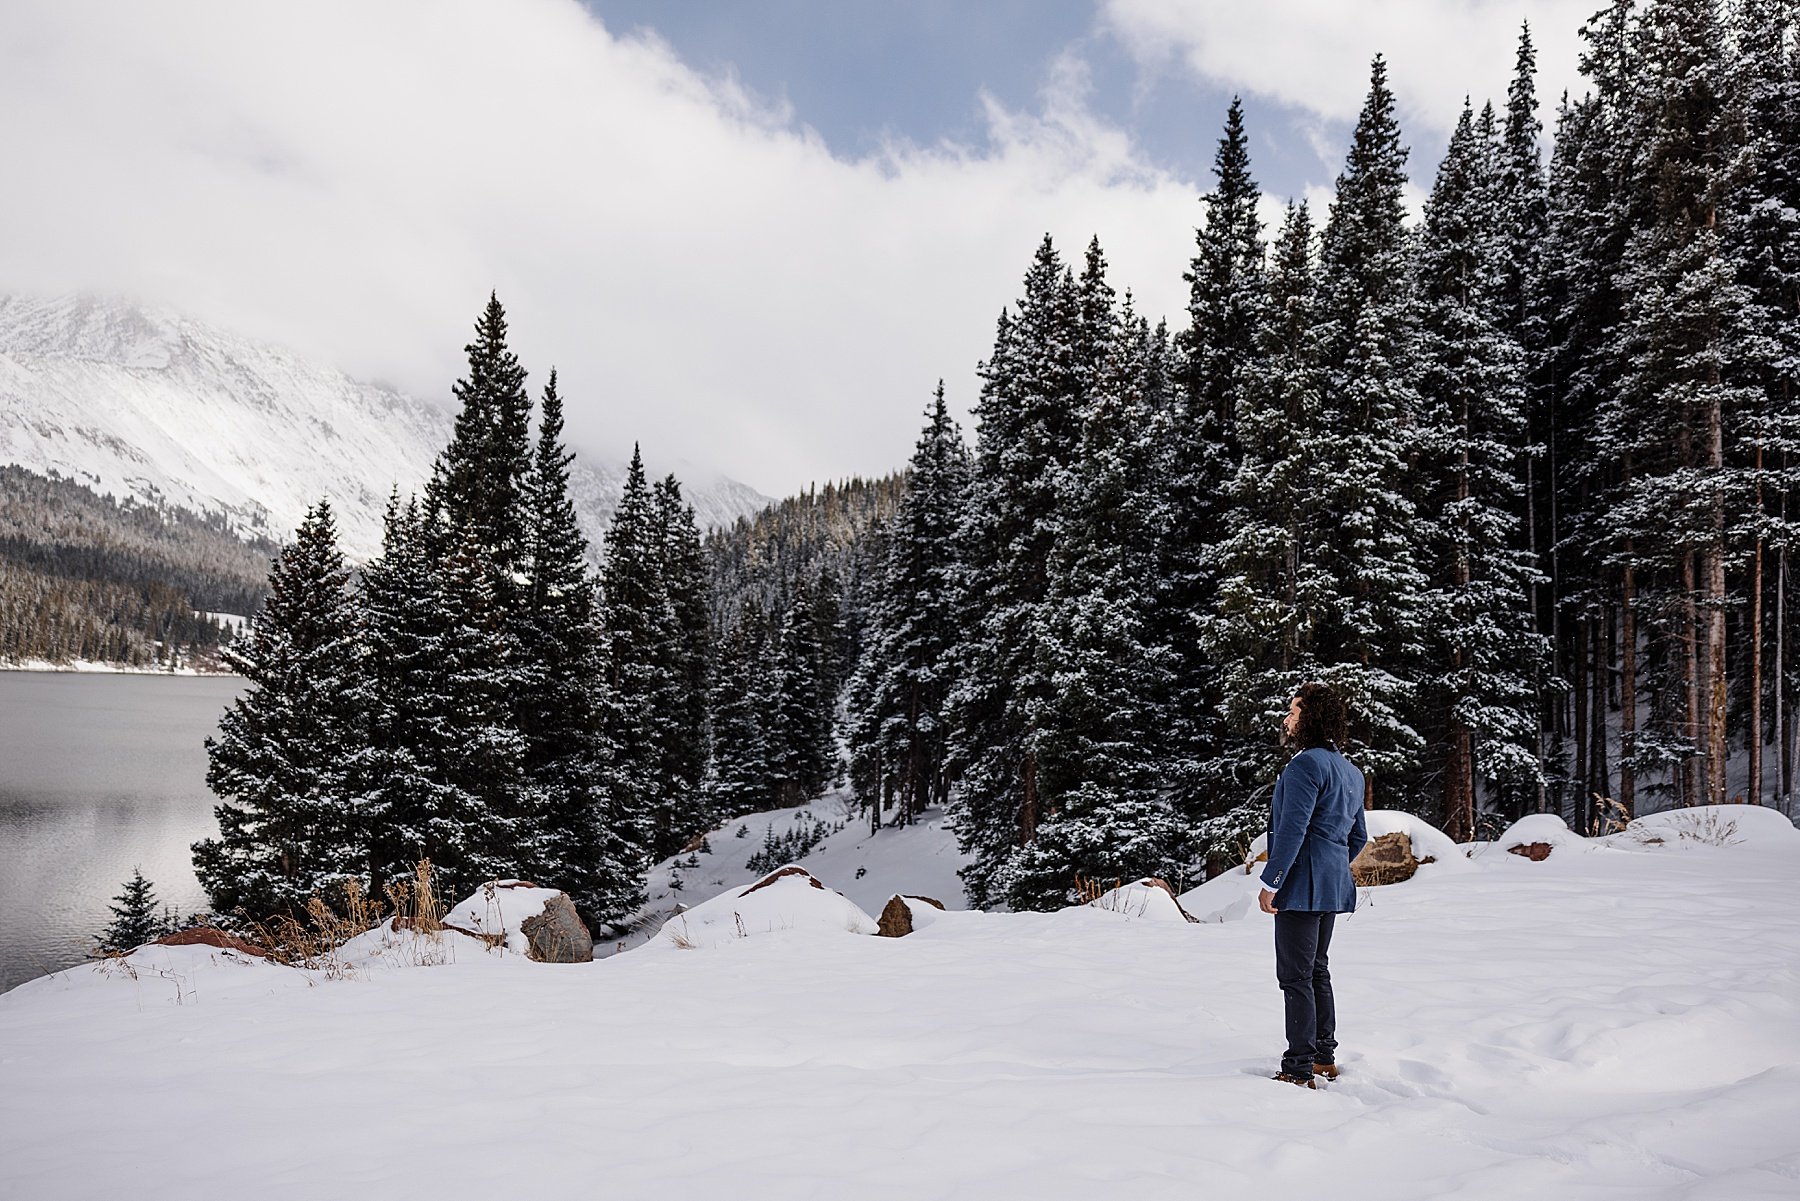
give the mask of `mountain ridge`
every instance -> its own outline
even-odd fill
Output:
[[[452,412],[386,385],[362,381],[273,344],[245,337],[158,306],[93,293],[44,298],[0,294],[0,462],[79,480],[100,493],[218,515],[242,537],[286,540],[308,506],[325,496],[337,507],[342,545],[353,560],[366,561],[379,551],[382,514],[391,488],[404,493],[421,488],[453,427]],[[578,452],[570,483],[583,531],[595,552],[623,485],[626,465]],[[703,529],[728,524],[767,506],[771,499],[716,472],[690,471],[682,492]]]

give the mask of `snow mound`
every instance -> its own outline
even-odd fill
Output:
[[[765,933],[786,930],[872,934],[878,929],[876,921],[842,894],[826,886],[805,869],[791,863],[744,888],[729,891],[672,917],[646,946],[683,949],[708,948]]]
[[[1545,844],[1554,849],[1570,848],[1579,849],[1589,847],[1590,840],[1571,830],[1559,815],[1547,814],[1530,814],[1515,822],[1496,838],[1491,845],[1503,851],[1510,851],[1512,847]]]
[[[1723,805],[1671,810],[1640,817],[1629,824],[1625,830],[1600,841],[1607,845],[1634,849],[1681,846],[1755,846],[1788,849],[1800,849],[1800,833],[1791,820],[1775,810],[1752,805]]]
[[[1210,879],[1182,894],[1178,899],[1181,908],[1195,920],[1204,924],[1236,921],[1258,911],[1257,898],[1260,891],[1260,870],[1247,872],[1239,867]]]
[[[523,921],[542,913],[547,902],[559,895],[559,890],[540,888],[517,881],[498,881],[486,885],[446,913],[442,920],[446,928],[476,937],[522,956],[529,956],[530,943],[520,929]]]
[[[1466,863],[1462,849],[1441,830],[1415,815],[1399,811],[1383,810],[1368,810],[1364,815],[1369,840],[1389,834],[1406,834],[1410,841],[1413,855],[1420,861],[1431,859],[1439,863]]]
[[[1119,914],[1124,917],[1185,923],[1197,920],[1188,913],[1165,882],[1157,879],[1147,878],[1112,889],[1089,903],[1087,907]]]

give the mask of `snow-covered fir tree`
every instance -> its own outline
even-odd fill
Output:
[[[921,810],[945,805],[951,784],[946,762],[947,706],[957,634],[956,580],[958,535],[967,499],[969,460],[962,433],[948,413],[940,380],[909,466],[906,492],[887,534],[880,584],[867,616],[862,653],[850,686],[852,719],[848,734],[853,777],[877,827],[891,806],[893,825],[909,825]]]
[[[451,389],[459,405],[452,439],[440,455],[425,489],[427,511],[444,517],[427,528],[442,529],[450,540],[438,549],[443,555],[453,553],[466,534],[490,573],[498,602],[510,609],[525,554],[525,501],[531,467],[530,402],[524,370],[507,344],[507,321],[498,297],[492,295],[475,327],[475,340],[466,347],[467,373]]]
[[[665,775],[683,711],[683,683],[680,673],[682,629],[665,574],[665,546],[655,496],[645,474],[640,451],[635,447],[623,492],[603,546],[601,624],[605,634],[603,661],[610,708],[606,721],[614,739],[614,787],[620,804],[640,825],[654,861],[677,851],[695,831],[688,828],[693,798],[669,794]]]
[[[1219,671],[1224,740],[1210,774],[1218,799],[1197,832],[1198,846],[1213,871],[1240,860],[1248,841],[1266,825],[1268,794],[1283,759],[1272,733],[1308,669],[1310,613],[1329,602],[1335,589],[1316,547],[1333,534],[1334,517],[1316,486],[1317,466],[1336,431],[1324,421],[1325,368],[1318,315],[1316,239],[1308,208],[1291,203],[1268,259],[1266,316],[1239,404],[1240,459],[1226,483],[1220,534],[1206,560],[1219,589],[1215,607],[1197,612],[1200,644]]]
[[[682,823],[693,831],[707,828],[715,822],[701,792],[709,753],[708,705],[712,671],[711,598],[705,556],[692,507],[683,502],[680,482],[671,474],[659,481],[654,488],[656,523],[662,550],[662,569],[677,628],[671,665],[677,681],[677,711],[672,715],[661,773],[665,785],[688,812]]]
[[[527,855],[533,796],[525,775],[526,743],[509,706],[517,678],[512,665],[513,641],[506,636],[487,572],[471,537],[446,560],[435,555],[448,536],[418,503],[390,503],[382,555],[365,569],[363,580],[369,628],[369,704],[373,749],[368,808],[370,876],[377,887],[409,876],[418,860],[430,859],[446,892],[462,893],[485,880],[517,874]]]
[[[627,813],[621,812],[608,775],[614,751],[603,723],[605,704],[595,584],[587,564],[587,549],[567,487],[572,456],[563,448],[563,406],[553,369],[543,392],[536,449],[525,489],[527,582],[520,595],[514,714],[524,747],[523,769],[530,795],[528,819],[522,820],[518,855],[521,873],[533,881],[562,888],[591,919],[605,922],[637,905],[646,854]]]
[[[814,586],[803,578],[795,586],[773,644],[772,704],[768,714],[766,761],[772,808],[799,805],[819,795],[836,772],[837,760],[833,737],[834,697],[829,694],[821,672],[821,653],[814,601]]]
[[[166,912],[159,913],[153,885],[143,875],[140,867],[134,867],[133,873],[109,907],[112,919],[104,931],[95,938],[96,948],[102,954],[118,954],[127,952],[152,941],[168,932],[171,923]]]
[[[1104,354],[1102,371],[1083,399],[1077,448],[1063,481],[1045,603],[1038,609],[1037,655],[1019,685],[1033,701],[1026,715],[1043,808],[1032,839],[1018,850],[997,876],[1011,908],[1056,908],[1078,899],[1078,880],[1127,881],[1152,874],[1179,880],[1181,826],[1175,813],[1169,768],[1171,693],[1176,657],[1146,620],[1169,510],[1158,493],[1158,454],[1144,434],[1154,427],[1147,388],[1152,332],[1132,311],[1128,297],[1122,316],[1097,303],[1084,313],[1083,328],[1110,323],[1103,337],[1089,334],[1089,344]]]
[[[283,550],[270,570],[270,596],[243,636],[226,649],[225,662],[245,678],[245,689],[221,717],[218,737],[207,739],[207,785],[221,801],[215,808],[221,835],[194,845],[195,871],[216,912],[258,920],[300,908],[309,897],[349,877],[364,878],[362,776],[368,749],[361,622],[328,501],[310,508],[291,545]]]
[[[957,782],[954,809],[959,846],[973,858],[963,875],[971,898],[978,906],[996,898],[995,878],[1013,855],[1033,839],[1044,809],[1029,713],[1045,698],[1030,694],[1028,683],[1038,656],[1041,610],[1047,595],[1047,566],[1055,545],[1062,477],[1074,458],[1083,388],[1094,372],[1077,358],[1083,296],[1048,236],[1036,252],[1014,312],[1001,313],[992,355],[983,366],[967,520],[961,538],[961,605],[949,761]]]
[[[1172,701],[1166,709],[1174,753],[1167,764],[1181,806],[1192,818],[1214,813],[1218,796],[1207,767],[1221,752],[1219,667],[1196,634],[1196,618],[1217,604],[1217,584],[1209,556],[1225,524],[1226,486],[1240,453],[1238,437],[1239,411],[1257,355],[1257,342],[1267,303],[1259,190],[1251,172],[1242,103],[1234,96],[1214,159],[1215,189],[1201,199],[1206,211],[1187,273],[1189,326],[1178,338],[1179,403],[1163,415],[1153,410],[1150,421],[1167,427],[1152,434],[1164,460],[1161,471],[1168,529],[1158,570],[1160,597],[1146,615],[1158,634],[1177,654]]]
[[[774,703],[766,663],[769,657],[769,634],[766,617],[754,597],[744,604],[734,624],[718,639],[709,705],[711,725],[710,757],[704,787],[710,812],[722,818],[764,809],[769,792],[771,750],[767,717]]]
[[[1321,241],[1318,311],[1325,386],[1318,426],[1332,435],[1318,439],[1305,483],[1337,527],[1300,551],[1329,583],[1329,593],[1303,601],[1307,631],[1300,661],[1306,673],[1335,684],[1345,695],[1353,712],[1352,753],[1372,783],[1385,779],[1404,795],[1422,748],[1416,682],[1438,666],[1427,661],[1428,581],[1423,570],[1430,539],[1411,463],[1419,411],[1419,309],[1414,278],[1414,243],[1404,221],[1405,158],[1385,63],[1378,55]]]
[[[1531,630],[1531,589],[1537,573],[1516,514],[1524,436],[1524,352],[1507,329],[1506,268],[1512,239],[1500,215],[1504,213],[1491,108],[1477,121],[1466,102],[1426,207],[1419,253],[1424,362],[1420,444],[1426,506],[1437,518],[1432,570],[1434,591],[1433,656],[1443,671],[1420,680],[1422,694],[1437,712],[1427,727],[1436,742],[1430,759],[1442,768],[1442,826],[1458,841],[1474,839],[1478,784],[1485,782],[1516,797],[1536,794],[1540,780],[1535,692],[1547,646]]]

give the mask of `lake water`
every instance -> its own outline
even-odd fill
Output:
[[[109,906],[136,865],[154,885],[158,900],[185,912],[204,907],[205,898],[191,870],[191,843],[218,834],[206,785],[204,740],[244,683],[235,678],[0,671],[0,992],[42,974],[81,962],[110,917]]]

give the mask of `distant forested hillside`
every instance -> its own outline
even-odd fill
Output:
[[[262,604],[273,543],[246,543],[228,532],[221,521],[171,507],[154,507],[99,495],[71,479],[0,465],[0,661],[84,659],[134,666],[214,666],[218,649],[229,634],[224,623],[202,614],[252,614]]]

